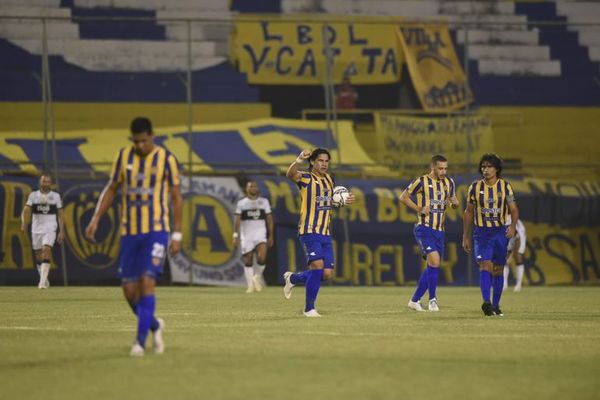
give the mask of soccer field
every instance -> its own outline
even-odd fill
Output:
[[[44,292],[32,287],[0,287],[0,398],[5,399],[230,399],[474,399],[511,398],[536,399],[599,399],[600,395],[600,288],[526,288],[520,293],[506,292],[503,301],[504,317],[483,317],[478,288],[439,288],[440,313],[417,313],[405,307],[413,288],[356,288],[322,287],[317,307],[324,317],[308,319],[301,315],[305,289],[295,287],[292,299],[285,300],[279,287],[249,296],[240,288],[159,287],[157,315],[165,319],[166,354],[153,355],[150,348],[144,358],[129,358],[128,353],[135,334],[135,320],[117,287],[54,287]]]

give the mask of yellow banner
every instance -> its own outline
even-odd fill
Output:
[[[396,33],[404,53],[411,78],[424,110],[429,111],[449,111],[462,108],[472,101],[472,94],[460,63],[458,59],[446,25],[411,25],[397,28]]]
[[[525,254],[526,276],[524,281],[531,285],[550,284],[567,284],[598,283],[600,275],[599,255],[600,251],[599,228],[578,227],[567,229],[563,229],[559,227],[542,223],[531,223],[525,222],[527,241],[527,250]]]
[[[325,51],[329,49],[333,57],[332,74],[334,83],[340,83],[344,75],[352,76],[352,84],[380,84],[396,82],[400,79],[402,58],[395,35],[396,25],[389,23],[322,22],[316,21],[314,16],[306,17],[299,16],[284,20],[273,17],[265,17],[259,22],[255,16],[251,18],[237,17],[235,25],[235,32],[232,58],[238,62],[240,71],[246,73],[250,84],[273,84],[304,85],[323,84],[326,72]]]
[[[428,163],[429,158],[435,154],[443,154],[448,158],[450,163],[471,163],[475,161],[469,159],[470,154],[480,154],[493,151],[493,140],[491,124],[487,118],[482,116],[473,116],[438,118],[412,117],[386,113],[376,113],[376,130],[380,140],[383,144],[384,158],[386,162],[399,166],[410,165],[417,165]]]
[[[235,123],[213,124],[200,124],[192,126],[192,134],[188,136],[187,127],[182,125],[167,126],[155,123],[155,142],[168,148],[186,168],[191,160],[193,172],[207,172],[227,168],[272,168],[276,166],[284,171],[300,152],[305,148],[325,147],[330,150],[333,162],[340,166],[344,164],[358,164],[363,171],[377,171],[382,169],[365,152],[357,140],[351,121],[338,121],[336,132],[329,130],[326,122],[270,118]],[[109,171],[116,151],[130,143],[128,129],[124,127],[120,129],[89,129],[56,131],[56,151],[60,168],[70,167],[105,172]],[[0,126],[0,164],[9,169],[35,173],[42,165],[44,150],[43,134],[39,131],[3,131]],[[50,161],[53,154],[51,144],[47,144],[46,151]]]

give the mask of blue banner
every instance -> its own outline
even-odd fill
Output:
[[[570,182],[541,180],[528,178],[509,179],[515,190],[522,219],[527,229],[527,250],[525,254],[525,283],[532,285],[555,284],[592,284],[600,282],[600,184],[593,182]],[[337,210],[332,219],[332,231],[335,247],[335,285],[396,285],[413,284],[425,265],[412,233],[416,215],[399,201],[399,196],[409,180],[338,180],[337,184],[347,186],[357,197],[356,203]],[[193,274],[194,283],[207,283],[202,280],[208,276],[214,284],[235,284],[240,281],[239,252],[231,244],[233,213],[231,205],[242,195],[232,178],[197,178],[202,191],[185,197],[194,207],[184,207],[192,213],[184,218],[184,228],[190,264],[204,265],[194,269],[203,273]],[[118,198],[100,222],[96,243],[86,242],[83,232],[92,215],[99,195],[106,182],[104,178],[93,182],[61,181],[65,218],[65,263],[70,284],[93,284],[116,283],[119,242],[119,203]],[[37,277],[29,233],[21,231],[20,214],[29,193],[37,187],[37,178],[5,177],[0,178],[0,284],[35,285]],[[277,268],[279,278],[285,270],[302,270],[307,266],[297,236],[299,200],[297,187],[285,177],[255,176],[262,195],[270,200],[276,225],[276,265],[269,265],[268,269]],[[446,245],[440,277],[441,284],[464,285],[478,280],[477,266],[462,249],[462,213],[468,186],[477,176],[455,176],[460,208],[448,210],[446,218]],[[62,263],[60,247],[55,246],[50,281],[62,284]],[[178,271],[185,281],[187,264],[183,263]]]

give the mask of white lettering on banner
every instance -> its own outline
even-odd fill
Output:
[[[184,195],[183,217],[184,221],[182,251],[169,259],[172,267],[172,278],[174,282],[188,283],[190,279],[190,267],[192,283],[231,286],[243,286],[243,266],[238,249],[234,247],[230,239],[233,232],[233,217],[237,200],[243,196],[235,178],[198,178],[194,177],[191,181],[187,178],[182,178],[182,191]]]

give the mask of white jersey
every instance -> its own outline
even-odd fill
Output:
[[[240,227],[240,239],[242,242],[247,241],[267,241],[266,215],[271,214],[271,209],[269,201],[263,197],[258,197],[254,200],[244,197],[237,204],[235,214],[240,216],[241,220]]]
[[[26,204],[27,206],[31,207],[32,215],[32,234],[40,234],[54,232],[56,231],[58,226],[57,219],[58,210],[63,207],[61,197],[57,192],[51,191],[47,193],[42,193],[39,189],[29,194]]]

